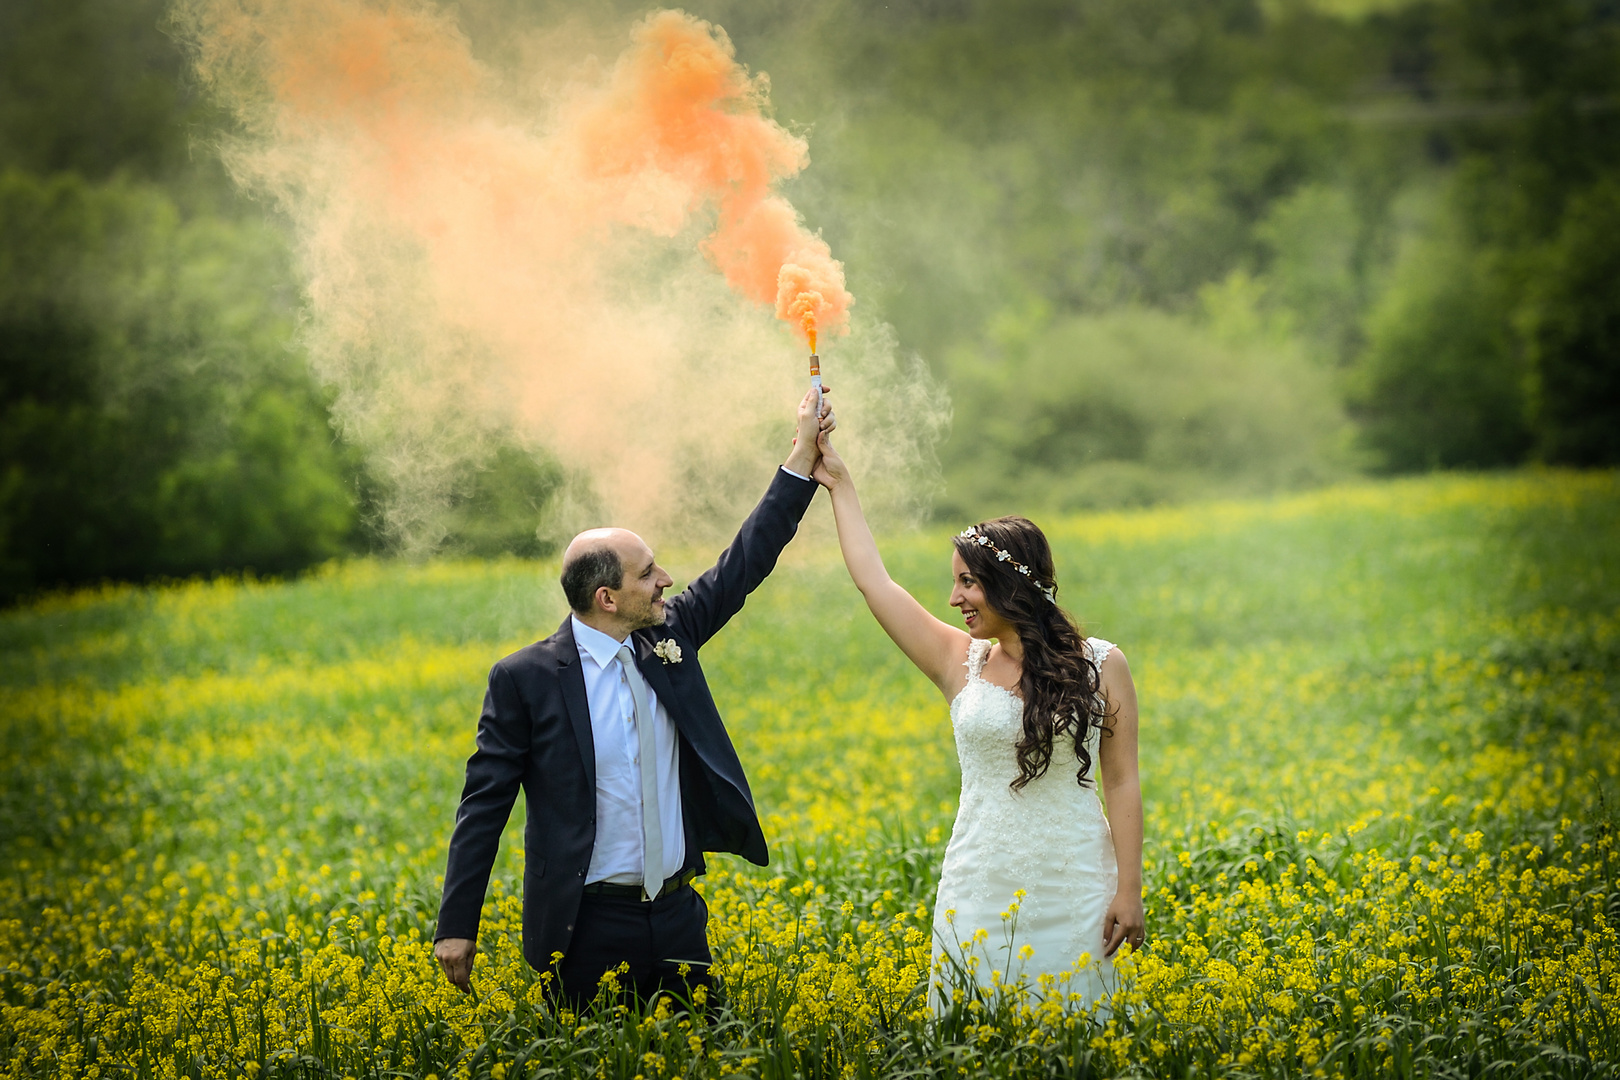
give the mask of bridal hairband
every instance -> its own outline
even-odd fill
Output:
[[[969,526],[960,533],[958,537],[970,540],[979,546],[988,548],[995,556],[998,561],[1009,563],[1011,567],[1031,582],[1033,586],[1055,605],[1055,585],[1044,584],[1034,576],[1029,567],[1017,561],[1006,551],[996,546],[988,537],[977,531],[978,526]]]

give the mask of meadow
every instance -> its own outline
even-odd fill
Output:
[[[564,613],[554,565],[516,560],[419,565],[351,560],[285,583],[244,579],[64,593],[0,615],[0,1069],[15,1077],[370,1077],[977,1076],[1614,1076],[1620,1073],[1620,861],[1615,830],[1620,741],[1620,475],[1541,472],[1356,484],[1293,497],[1049,520],[1065,606],[1128,653],[1141,695],[1149,944],[1126,961],[1110,1009],[1091,1014],[1028,986],[929,1015],[929,910],[958,780],[946,705],[885,640],[841,571],[820,504],[778,571],[705,653],[705,665],[753,785],[774,859],[764,870],[722,856],[702,883],[727,1004],[711,1013],[551,1012],[517,948],[521,808],[504,839],[469,997],[445,985],[429,953],[445,848],[489,664],[552,629]],[[889,538],[890,570],[945,616],[949,528]],[[679,583],[705,567],[712,551],[664,552]]]

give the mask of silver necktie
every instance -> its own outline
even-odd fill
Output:
[[[617,655],[633,698],[635,721],[638,733],[644,838],[643,893],[648,901],[656,898],[667,875],[663,866],[664,849],[659,812],[656,742],[652,715],[643,678],[636,666],[631,649],[622,645]]]

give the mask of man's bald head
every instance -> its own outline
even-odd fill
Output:
[[[634,532],[619,528],[597,528],[580,533],[570,543],[563,554],[561,582],[567,600],[575,613],[585,613],[592,610],[598,590],[604,587],[615,590],[622,588],[625,565],[651,560],[651,550]]]

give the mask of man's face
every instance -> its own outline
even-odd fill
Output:
[[[657,564],[652,551],[640,538],[631,533],[624,533],[614,544],[622,562],[624,574],[621,588],[607,590],[616,607],[616,614],[628,624],[631,630],[663,624],[666,618],[663,590],[673,585],[673,580],[662,567]]]

